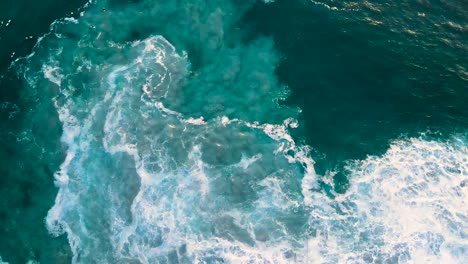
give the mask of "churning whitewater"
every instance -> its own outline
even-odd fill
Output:
[[[236,23],[255,1],[191,1],[180,8],[180,1],[168,0],[161,4],[149,1],[113,6],[104,1],[91,2],[77,18],[66,18],[55,22],[48,33],[36,45],[32,54],[13,65],[27,82],[29,89],[37,96],[47,95],[53,102],[63,127],[62,141],[68,152],[55,177],[58,195],[46,218],[47,228],[52,235],[66,234],[73,253],[73,263],[462,263],[468,256],[468,206],[468,151],[465,137],[454,135],[451,141],[441,142],[420,137],[395,140],[385,154],[358,161],[349,161],[344,169],[350,180],[350,188],[343,194],[323,190],[322,185],[332,185],[333,170],[322,176],[315,174],[310,146],[296,143],[290,132],[299,126],[297,119],[300,110],[279,104],[288,94],[287,88],[281,85],[274,74],[279,58],[272,39],[265,37],[246,42]]]

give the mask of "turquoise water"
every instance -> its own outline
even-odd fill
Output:
[[[2,111],[0,192],[5,196],[0,205],[0,260],[10,263],[203,263],[462,263],[468,256],[468,206],[468,141],[467,8],[462,2],[424,1],[377,1],[235,1],[122,0],[61,3],[34,9],[31,2],[12,2],[1,12],[2,68],[0,107]]]

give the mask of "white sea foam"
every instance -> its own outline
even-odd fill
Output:
[[[70,22],[76,24],[80,23],[79,22],[76,18],[71,17],[67,17],[63,19],[65,20],[64,21]]]
[[[175,157],[162,146],[155,149],[134,137],[128,122],[133,111],[126,112],[128,103],[145,91],[131,88],[132,78],[124,78],[133,66],[122,66],[110,72],[106,84],[110,88],[104,97],[109,106],[104,127],[105,134],[103,146],[111,154],[126,153],[132,156],[142,185],[132,204],[133,222],[128,226],[116,220],[112,242],[118,256],[150,263],[175,252],[179,260],[187,259],[200,262],[222,259],[231,263],[298,263],[349,262],[364,263],[373,260],[406,263],[423,261],[429,263],[444,261],[459,264],[466,255],[466,243],[463,238],[466,227],[466,188],[461,188],[467,177],[466,148],[444,143],[412,139],[395,142],[383,157],[370,157],[363,161],[350,162],[348,169],[351,179],[351,186],[348,192],[331,199],[318,191],[317,181],[308,147],[296,145],[287,129],[297,127],[297,122],[289,118],[279,125],[254,123],[224,117],[207,121],[191,118],[165,107],[162,102],[155,101],[134,120],[149,125],[155,120],[157,126],[167,126],[184,140],[183,146],[189,148],[187,159],[174,170],[169,165]],[[278,171],[268,175],[257,183],[259,199],[254,202],[254,211],[241,212],[235,208],[218,211],[222,214],[213,217],[207,213],[218,209],[214,199],[213,181],[224,173],[203,162],[201,145],[189,145],[201,140],[204,129],[215,127],[231,130],[240,127],[250,128],[253,132],[239,132],[241,138],[260,131],[274,142],[270,154],[283,156],[287,164],[299,164],[304,170],[302,177],[303,200],[286,195],[282,171]],[[56,205],[49,213],[48,222],[52,233],[68,232],[74,253],[83,250],[79,236],[71,230],[69,223],[60,220],[67,211],[78,205],[72,204],[79,199],[66,188],[68,180],[66,171],[74,157],[74,151],[84,151],[90,143],[76,143],[76,138],[91,127],[92,120],[80,127],[66,109],[73,107],[65,104],[59,107],[59,116],[64,125],[64,140],[70,147],[67,157],[56,177],[60,189]],[[286,212],[300,208],[305,205],[310,209],[309,227],[315,231],[308,237],[292,237],[284,223],[276,222],[273,212]],[[207,236],[193,228],[203,227],[201,220],[214,227],[225,221],[246,233],[244,239],[256,241],[253,245],[222,236]],[[243,155],[238,163],[231,167],[246,172],[263,166],[261,162],[270,158],[267,151],[248,157]],[[283,235],[271,240],[264,241],[262,228],[254,220],[265,216],[269,228]],[[148,139],[156,142],[162,136],[172,143],[173,131]],[[148,169],[152,160],[157,160],[158,170]],[[147,111],[152,108],[159,110],[157,119]],[[167,193],[167,188],[175,190],[173,194]],[[176,181],[167,186],[167,181]],[[96,113],[92,111],[91,119]]]
[[[50,209],[46,221],[50,233],[56,235],[67,233],[75,263],[95,261],[101,263],[135,262],[146,263],[172,262],[195,263],[362,263],[370,262],[407,263],[433,262],[462,263],[467,253],[466,237],[467,223],[466,201],[467,151],[461,142],[438,142],[413,139],[395,141],[385,155],[349,163],[350,190],[331,199],[320,190],[309,147],[296,144],[289,131],[299,125],[294,118],[271,124],[236,118],[228,118],[224,112],[218,117],[179,111],[181,103],[177,93],[182,92],[183,82],[191,74],[187,54],[179,51],[160,35],[126,44],[106,43],[115,55],[103,60],[99,41],[106,36],[101,32],[94,32],[91,43],[85,36],[78,41],[78,45],[64,48],[72,49],[74,56],[69,62],[58,50],[42,65],[40,74],[28,77],[31,87],[35,85],[40,76],[57,86],[60,94],[53,99],[63,128],[62,142],[67,146],[67,155],[55,177],[59,188],[54,207]],[[92,15],[82,14],[87,23],[64,22],[98,31],[100,26]],[[76,73],[90,79],[80,90],[72,80]],[[217,90],[220,80],[215,80],[210,89],[201,89],[198,100]],[[229,63],[243,60],[235,51],[229,51],[227,57]],[[261,87],[268,94],[276,82],[271,80]],[[218,74],[225,77],[242,75],[241,70]],[[266,41],[255,44],[265,51],[271,43]],[[262,60],[270,71],[273,60]],[[240,100],[242,110],[250,105]],[[333,182],[325,175],[321,181]],[[205,74],[217,69],[208,67]],[[250,98],[248,92],[239,98]],[[77,92],[90,95],[77,96]]]
[[[92,253],[85,249],[82,241],[91,230],[86,226],[77,227],[69,214],[83,214],[87,211],[80,205],[83,195],[71,189],[86,188],[85,182],[91,183],[97,179],[91,174],[85,175],[87,157],[91,152],[101,151],[95,148],[91,130],[96,117],[102,109],[108,109],[103,127],[104,135],[102,143],[105,150],[111,154],[126,153],[132,157],[142,185],[132,204],[131,210],[133,219],[130,225],[121,222],[116,210],[115,220],[112,224],[112,243],[116,254],[122,258],[134,258],[144,262],[152,262],[180,247],[186,247],[187,253],[181,254],[180,259],[189,259],[196,261],[213,257],[230,261],[281,263],[292,260],[288,252],[292,250],[287,239],[279,244],[271,242],[266,243],[260,242],[250,246],[221,237],[209,236],[192,229],[211,225],[216,227],[224,222],[233,211],[228,208],[222,210],[214,199],[211,188],[214,178],[225,176],[216,169],[206,164],[202,157],[202,148],[196,142],[203,144],[205,127],[215,128],[222,125],[225,131],[242,127],[250,129],[249,136],[255,136],[251,133],[265,133],[270,139],[272,155],[275,148],[280,150],[276,153],[286,156],[286,151],[297,148],[285,128],[294,122],[286,120],[283,125],[255,124],[235,120],[222,124],[217,120],[206,121],[202,118],[185,117],[180,113],[166,108],[162,102],[153,100],[152,104],[143,103],[149,101],[140,95],[148,93],[144,88],[148,81],[140,86],[134,76],[151,64],[140,62],[147,61],[146,57],[140,57],[126,66],[117,66],[110,71],[103,85],[107,86],[103,99],[89,111],[86,118],[80,120],[72,114],[79,109],[74,109],[72,93],[73,87],[61,87],[64,99],[55,98],[55,104],[64,127],[62,140],[68,147],[68,152],[65,160],[56,176],[57,185],[60,189],[55,205],[49,212],[47,219],[49,231],[54,234],[67,233],[71,243],[75,263],[78,255],[85,256]],[[297,207],[299,203],[282,193],[279,175],[266,178],[257,185],[264,190],[258,194],[263,198],[256,203],[265,213],[254,211],[236,220],[238,230],[246,230],[249,240],[259,234],[250,223],[260,214],[275,223],[274,216],[268,216],[267,212],[271,210],[281,211],[291,204]],[[148,146],[133,129],[138,123],[159,127],[167,126],[180,135],[176,139],[171,131],[161,134],[148,134]],[[259,153],[248,158],[243,157],[231,170],[250,174],[249,169],[262,169],[263,154]],[[154,45],[144,41],[143,56],[158,56],[156,67],[162,69],[158,65],[164,64],[166,59],[184,59],[173,55],[165,58],[158,48],[153,48],[162,38],[150,38]],[[188,159],[184,162],[176,160],[184,157],[170,154],[171,150],[163,146],[157,146],[150,142],[158,142],[158,138],[171,142],[183,141],[181,146],[190,150],[184,155]],[[64,75],[51,74],[49,70],[45,75],[50,81],[60,86]],[[167,193],[166,181],[172,182],[175,194]],[[137,101],[141,102],[136,106],[141,115],[136,116],[132,104]],[[171,160],[182,163],[175,168],[170,168]],[[276,202],[269,204],[270,194],[278,198]],[[222,215],[209,216],[212,210],[218,210]],[[283,160],[285,165],[293,162],[292,157]],[[160,243],[157,237],[164,243],[156,248],[151,243]],[[283,227],[279,233],[287,235],[288,231]],[[157,161],[156,171],[151,164]],[[169,89],[161,85],[159,89]],[[167,54],[174,52],[166,49]],[[166,81],[160,77],[160,83]],[[221,229],[217,232],[229,231]],[[272,246],[276,250],[268,250]],[[278,226],[284,225],[278,222]]]
[[[200,125],[207,125],[207,122],[205,122],[203,117],[197,118],[193,118],[191,117],[185,120],[185,122],[189,124]]]
[[[58,86],[62,85],[61,84],[61,80],[63,79],[63,75],[60,72],[60,68],[55,66],[44,65],[43,67],[43,71],[45,78],[46,78]]]
[[[467,208],[468,192],[466,185],[468,178],[468,153],[465,145],[460,145],[460,141],[444,142],[428,141],[413,138],[395,141],[383,156],[371,156],[365,160],[350,162],[348,168],[350,175],[350,188],[345,195],[339,195],[333,200],[315,194],[309,205],[314,208],[310,221],[323,227],[318,228],[316,238],[309,241],[309,247],[319,249],[313,254],[328,261],[343,263],[348,262],[364,263],[372,261],[398,263],[463,263],[468,255],[468,244],[466,240],[468,227],[468,212]]]

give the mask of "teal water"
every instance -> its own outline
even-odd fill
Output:
[[[296,1],[278,1],[270,5],[257,4],[246,16],[253,36],[260,34],[272,36],[278,48],[284,55],[283,63],[277,69],[278,78],[293,91],[288,100],[294,105],[299,105],[303,112],[301,117],[308,144],[327,156],[322,160],[317,157],[317,169],[322,172],[331,169],[344,160],[362,158],[369,154],[380,154],[385,151],[392,140],[401,136],[416,137],[422,132],[440,132],[443,139],[457,133],[465,134],[468,125],[467,86],[467,18],[468,6],[458,1],[379,1],[375,2],[343,1],[315,1],[311,4],[300,4]]]
[[[461,263],[468,257],[467,222],[468,143],[467,6],[461,1],[293,1],[235,1],[121,0],[40,4],[20,1],[2,4],[1,23],[1,163],[0,191],[5,198],[0,205],[0,260],[10,263],[198,263]]]

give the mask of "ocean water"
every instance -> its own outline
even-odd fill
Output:
[[[1,97],[0,166],[0,262],[13,263],[464,263],[468,257],[468,6],[464,1],[403,1],[207,0],[51,1],[44,2],[10,1],[1,4],[0,19]]]

